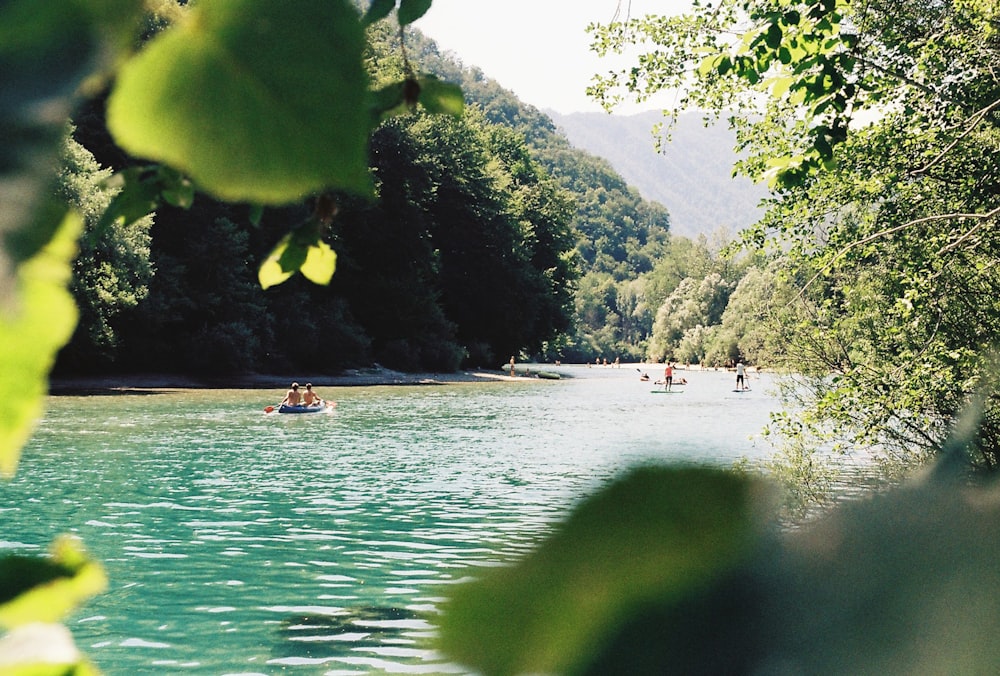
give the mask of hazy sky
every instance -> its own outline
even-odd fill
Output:
[[[679,13],[689,5],[688,0],[522,0],[433,0],[432,8],[414,26],[436,41],[442,50],[454,52],[466,66],[478,66],[488,77],[496,80],[523,100],[542,109],[553,109],[560,113],[603,110],[586,96],[585,91],[595,73],[618,69],[634,62],[601,58],[588,49],[592,38],[584,29],[592,22],[609,22],[619,11],[621,15],[642,16],[649,13]],[[628,107],[615,112],[627,113],[662,107],[655,103],[647,103],[640,107]]]

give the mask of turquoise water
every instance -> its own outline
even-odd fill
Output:
[[[58,533],[75,533],[107,568],[111,587],[67,621],[80,647],[106,674],[275,674],[464,673],[428,647],[438,606],[451,585],[514,559],[531,548],[581,495],[631,465],[649,460],[727,464],[740,457],[764,457],[771,449],[752,439],[777,407],[765,380],[753,380],[754,392],[734,394],[732,373],[682,372],[691,382],[681,394],[652,394],[635,369],[561,367],[573,379],[409,387],[317,388],[340,403],[332,415],[265,415],[262,408],[282,397],[282,391],[174,391],[150,394],[51,398],[46,418],[25,451],[16,479],[0,486],[0,553],[40,552]]]

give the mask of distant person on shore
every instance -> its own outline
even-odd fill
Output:
[[[515,357],[511,356],[509,363],[510,375],[511,377],[515,376]]]
[[[741,360],[736,365],[736,386],[738,390],[744,390],[749,389],[745,384],[745,367]]]
[[[664,373],[664,379],[665,389],[670,392],[673,380],[673,367],[672,363],[668,361]]]
[[[311,382],[305,385],[305,391],[302,395],[302,401],[305,406],[320,406],[324,403],[322,398],[317,393],[313,391]]]
[[[297,382],[293,382],[290,387],[283,400],[279,404],[279,406],[283,405],[294,406],[300,406],[302,402],[302,395],[299,391],[299,385]]]

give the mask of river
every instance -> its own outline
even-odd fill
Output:
[[[563,379],[420,386],[316,388],[339,404],[333,413],[292,416],[263,413],[283,393],[271,390],[175,390],[129,395],[51,397],[41,427],[25,449],[16,479],[0,486],[0,553],[40,553],[59,533],[74,533],[106,567],[111,587],[66,621],[80,647],[106,674],[274,674],[465,673],[429,647],[436,611],[449,586],[526,553],[582,495],[632,465],[650,460],[727,465],[740,458],[764,458],[772,449],[754,437],[777,407],[766,374],[751,381],[753,392],[735,393],[733,373],[680,371],[691,382],[678,393],[653,395],[654,384],[640,382],[636,368],[562,366]]]

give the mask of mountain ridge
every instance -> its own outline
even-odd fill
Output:
[[[766,188],[752,183],[749,179],[732,176],[732,167],[737,158],[734,133],[723,124],[705,127],[700,114],[688,113],[680,116],[669,140],[664,141],[661,152],[656,151],[653,127],[664,119],[662,111],[650,111],[629,115],[581,112],[565,114],[546,109],[545,113],[572,145],[608,161],[617,172],[646,199],[662,204],[669,211],[672,233],[688,237],[713,234],[721,230],[731,237],[757,220],[762,213],[758,204],[767,194]]]

